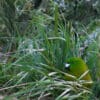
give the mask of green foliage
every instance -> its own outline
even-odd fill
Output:
[[[65,12],[65,14],[63,17],[63,13],[59,11],[59,5],[54,3],[52,0],[49,2],[50,7],[45,12],[40,10],[42,8],[36,9],[32,8],[32,3],[26,0],[0,0],[0,8],[2,8],[0,12],[1,16],[0,17],[0,46],[2,50],[0,52],[0,85],[1,87],[0,92],[9,96],[4,99],[6,100],[15,97],[21,100],[30,99],[35,99],[37,100],[43,98],[44,100],[48,98],[58,100],[64,100],[68,99],[68,100],[72,99],[83,100],[88,100],[90,94],[96,96],[94,89],[92,90],[84,86],[81,80],[71,81],[66,80],[65,77],[67,75],[71,75],[65,72],[64,64],[66,63],[66,60],[72,57],[82,57],[87,63],[91,72],[94,71],[93,67],[97,68],[97,54],[99,57],[99,20],[93,21],[88,25],[86,27],[82,24],[78,22],[73,25],[73,21],[77,22],[78,17],[80,21],[83,17],[80,16],[84,10],[84,6],[83,0],[78,3],[75,18],[74,15],[75,11],[73,9],[75,6],[74,1],[67,1],[64,3],[68,3],[69,7]],[[99,78],[97,73],[97,79],[93,78],[94,81]],[[95,38],[94,33],[97,33]],[[85,22],[88,20],[84,18]]]

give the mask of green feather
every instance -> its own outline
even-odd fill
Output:
[[[67,63],[70,64],[69,69],[71,69],[67,71],[68,73],[72,75],[77,77],[78,78],[87,71],[89,70],[88,67],[84,61],[85,60],[83,60],[80,58],[74,57],[76,58],[72,58],[68,59]],[[89,72],[81,79],[84,80],[91,81],[92,80]]]

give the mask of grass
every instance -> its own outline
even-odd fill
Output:
[[[32,19],[27,21],[27,20],[22,22],[18,22],[14,19],[12,22],[3,20],[2,24],[6,25],[7,22],[7,26],[5,26],[7,30],[6,33],[2,31],[0,40],[2,41],[1,44],[6,46],[2,49],[2,54],[4,54],[0,60],[0,93],[5,96],[5,100],[10,100],[14,97],[18,98],[18,100],[47,100],[47,98],[54,100],[87,100],[94,94],[94,98],[96,98],[94,88],[92,89],[85,87],[81,81],[82,80],[70,81],[66,80],[66,75],[68,75],[65,70],[64,65],[69,58],[74,57],[82,57],[87,63],[92,73],[95,69],[96,69],[97,64],[96,62],[99,55],[99,47],[98,43],[97,38],[93,38],[91,42],[87,42],[87,44],[88,48],[85,48],[84,43],[90,38],[88,37],[92,34],[91,29],[92,25],[90,25],[90,32],[89,30],[89,26],[87,29],[82,26],[82,27],[78,26],[82,31],[85,35],[80,35],[75,31],[71,21],[63,23],[64,18],[61,20],[57,5],[53,7],[55,13],[51,16],[41,13],[43,12],[37,11],[38,12],[33,11],[31,12],[32,16]],[[93,32],[97,32],[98,37],[100,31],[96,31],[97,27],[93,30]],[[21,28],[24,24],[26,27],[22,30]],[[2,42],[6,39],[5,38],[6,35],[7,42],[6,43]],[[95,83],[98,80],[94,77]],[[13,28],[9,25],[13,23]],[[6,18],[4,19],[9,20],[9,18],[5,16]],[[91,75],[95,76],[93,75],[98,72],[97,71],[93,74]],[[7,34],[4,36],[2,34],[2,33]],[[81,48],[83,48],[83,51],[80,51]],[[70,75],[70,76],[75,77],[75,76]],[[2,12],[5,13],[5,11]],[[90,35],[88,35],[89,32]]]

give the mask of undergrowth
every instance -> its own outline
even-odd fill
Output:
[[[24,13],[27,17],[27,14],[31,14],[31,18],[30,20],[29,16],[25,19],[21,20],[18,16],[20,15],[14,15],[14,10],[16,9],[12,9],[10,5],[14,5],[16,6],[18,5],[16,0],[12,2],[5,0],[1,0],[1,6],[2,10],[0,13],[2,16],[0,20],[1,24],[0,29],[1,27],[0,36],[0,49],[1,47],[0,56],[0,93],[5,96],[5,100],[14,100],[12,99],[16,97],[16,99],[21,100],[48,100],[46,99],[55,100],[91,100],[91,98],[97,99],[98,98],[98,94],[100,91],[96,90],[96,89],[95,85],[91,88],[87,88],[82,84],[81,80],[71,81],[66,80],[66,75],[67,75],[64,64],[66,63],[67,59],[71,58],[72,57],[80,57],[84,59],[88,66],[95,84],[97,84],[100,78],[98,77],[100,73],[98,70],[100,65],[98,59],[99,61],[99,50],[100,46],[99,44],[100,38],[99,40],[100,28],[100,20],[95,20],[85,27],[84,25],[78,23],[76,27],[78,28],[76,30],[74,26],[72,21],[66,21],[63,15],[59,13],[58,6],[55,4],[51,5],[53,6],[53,10],[51,15],[45,14],[39,10],[30,10],[26,12],[20,12],[23,10],[21,10],[16,14]],[[13,10],[11,12],[5,11],[8,10],[11,9]],[[98,85],[100,88],[99,83]],[[17,19],[19,18],[20,20]]]

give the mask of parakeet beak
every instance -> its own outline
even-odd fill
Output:
[[[70,70],[70,64],[66,63],[65,66],[65,67],[69,72]]]

